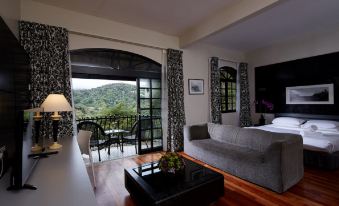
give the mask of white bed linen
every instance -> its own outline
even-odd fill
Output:
[[[339,132],[317,132],[310,135],[310,133],[308,132],[301,132],[304,130],[301,128],[297,128],[278,126],[272,124],[261,126],[255,127],[251,127],[254,128],[272,132],[283,133],[287,133],[300,134],[303,138],[304,149],[316,151],[319,151],[331,153],[338,151],[339,151]]]

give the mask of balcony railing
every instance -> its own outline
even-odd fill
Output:
[[[90,121],[94,122],[98,124],[105,130],[118,129],[127,131],[131,131],[132,128],[136,121],[141,120],[140,130],[144,131],[152,128],[154,130],[159,129],[157,130],[161,129],[161,117],[159,116],[155,116],[151,117],[146,115],[140,115],[120,116],[117,115],[113,116],[91,117],[81,118],[77,119],[77,124],[84,121]]]
[[[105,130],[115,129],[119,129],[129,131],[131,130],[134,124],[138,119],[138,115],[133,115],[129,116],[110,116],[94,117],[90,117],[80,118],[76,120],[78,124],[79,123],[85,121],[89,121],[94,122],[98,124]]]

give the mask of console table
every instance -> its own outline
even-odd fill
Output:
[[[79,205],[84,206],[93,206],[97,205],[93,190],[85,165],[81,156],[77,141],[75,137],[63,137],[60,141],[63,146],[58,154],[49,156],[48,158],[40,159],[29,179],[27,183],[36,186],[38,190],[32,190],[8,191],[6,189],[9,185],[9,171],[0,181],[0,197],[1,205],[12,206],[24,205],[27,206],[59,206],[63,205],[71,206],[75,206]]]

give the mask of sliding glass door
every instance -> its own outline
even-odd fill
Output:
[[[137,80],[138,90],[138,111],[139,115],[138,136],[138,153],[141,154],[161,150],[162,148],[162,136],[161,113],[161,79],[153,79],[141,78]]]

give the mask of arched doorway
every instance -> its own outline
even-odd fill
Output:
[[[119,50],[98,48],[84,49],[74,50],[70,51],[72,78],[107,80],[120,80],[135,81],[136,83],[137,102],[138,126],[138,154],[161,150],[162,146],[161,108],[161,64],[141,55],[129,52]]]

